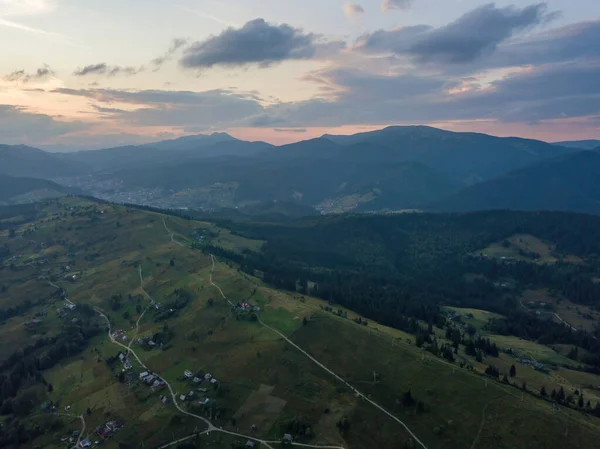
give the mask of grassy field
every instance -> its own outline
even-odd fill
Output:
[[[204,229],[216,234],[214,225],[164,216],[176,242],[172,242],[161,215],[119,206],[94,204],[78,198],[65,198],[52,205],[27,240],[19,239],[18,270],[3,269],[7,304],[19,304],[24,295],[42,300],[28,311],[0,325],[0,337],[13,347],[37,337],[24,331],[23,320],[41,310],[57,291],[48,281],[65,289],[74,304],[88,303],[106,312],[114,329],[122,329],[130,339],[168,334],[166,345],[148,351],[134,341],[132,347],[147,366],[168,380],[178,395],[195,391],[217,405],[218,414],[214,416],[209,408],[186,400],[183,406],[230,431],[276,440],[301,424],[310,436],[299,437],[302,443],[336,445],[352,449],[367,448],[396,449],[410,440],[403,427],[366,401],[279,336],[245,314],[236,314],[210,282],[212,263],[209,256],[188,247],[197,238],[193,231]],[[335,305],[333,313],[324,311],[327,302],[299,294],[275,290],[224,261],[218,261],[212,276],[232,303],[248,301],[259,308],[260,319],[286,336],[371,399],[405,422],[429,448],[543,448],[554,447],[595,448],[600,437],[600,421],[565,408],[554,412],[550,404],[511,386],[483,378],[480,374],[490,362],[506,373],[516,359],[506,354],[475,364],[474,373],[424,353],[414,345],[414,336],[370,321],[367,326],[355,324],[356,313]],[[120,362],[110,365],[106,362],[120,351],[104,333],[91,339],[86,349],[44,372],[44,378],[54,386],[47,399],[60,401],[65,427],[39,437],[33,444],[44,448],[65,447],[59,440],[82,425],[77,415],[85,417],[87,435],[94,441],[93,429],[113,417],[125,420],[125,427],[103,445],[108,448],[157,447],[205,428],[201,421],[179,413],[172,404],[164,404],[158,399],[166,390],[154,393],[136,377],[142,368],[135,363],[133,381],[119,382]],[[591,400],[599,399],[593,390],[600,380],[597,376],[560,368],[548,375],[519,364],[514,384],[526,382],[532,390],[563,385],[571,392],[578,388]],[[500,345],[549,363],[565,363],[571,361],[549,347],[509,337],[489,336]],[[195,440],[197,447],[230,447],[233,442],[245,444],[245,439],[212,432]],[[495,314],[473,309],[455,309],[479,330]],[[215,385],[203,382],[204,393],[182,376],[185,370],[212,374],[219,382]],[[48,336],[63,326],[52,305],[37,332]],[[259,248],[262,242],[243,241],[221,229],[216,240],[236,248]],[[164,307],[156,311],[140,288],[140,268],[145,292]],[[167,308],[183,293],[188,302],[167,314]],[[408,404],[402,400],[408,390],[416,402]],[[61,217],[44,222],[58,212]],[[348,426],[336,425],[347,419]]]
[[[465,308],[449,307],[445,307],[446,310],[460,313],[460,318],[462,323],[469,324],[473,326],[477,331],[481,331],[486,324],[487,324],[489,319],[499,319],[504,318],[503,316],[495,313],[479,309]]]
[[[559,260],[555,251],[555,245],[541,240],[531,235],[525,234],[516,234],[501,242],[497,242],[478,252],[492,258],[501,258],[519,260],[534,261],[538,263],[555,263]],[[575,263],[582,263],[581,259],[572,255],[567,255],[561,258],[566,262]],[[540,255],[539,257],[532,255],[534,254]]]

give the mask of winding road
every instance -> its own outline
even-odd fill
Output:
[[[264,323],[259,317],[258,319],[259,324],[276,334],[303,354],[320,367],[352,390],[355,394],[368,402],[402,426],[407,432],[423,449],[427,449],[426,445],[410,430],[406,424],[384,408],[364,395],[345,380],[305,351],[280,332]],[[273,449],[272,444],[278,444],[282,442],[264,440],[251,436],[218,428],[207,419],[183,409],[178,403],[176,394],[169,382],[157,373],[152,371],[164,383],[171,395],[173,403],[177,410],[183,414],[202,421],[208,428],[199,434],[207,434],[213,431],[247,439],[260,443],[269,449]],[[134,357],[141,367],[150,370],[131,347],[134,338],[130,341],[129,345],[125,345],[113,338],[110,320],[99,308],[93,309],[107,322],[108,336],[112,343],[121,347]],[[232,306],[235,306],[226,296],[223,291],[213,280],[213,275],[215,268],[215,257],[211,254],[212,267],[210,273],[210,282],[219,292],[222,297]],[[304,447],[316,449],[346,449],[341,446],[312,445],[293,442],[293,446]],[[160,447],[159,449],[166,448],[195,437],[197,433],[172,442]],[[144,289],[142,271],[140,266],[139,270],[141,291],[150,301],[154,300]],[[174,239],[174,233],[170,231],[163,217],[163,224],[166,230],[170,234],[171,242],[185,246]],[[136,324],[136,335],[139,328],[139,323],[145,312],[140,315]],[[81,416],[83,424],[83,429],[78,440],[78,444],[85,429],[85,419]],[[51,283],[55,288],[59,287]]]

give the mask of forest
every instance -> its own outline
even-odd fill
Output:
[[[203,250],[239,263],[241,271],[260,276],[275,287],[317,296],[334,304],[340,304],[380,323],[413,332],[412,318],[435,324],[443,321],[441,307],[447,305],[488,310],[508,317],[490,324],[495,333],[517,336],[546,343],[576,344],[590,352],[587,363],[600,370],[600,333],[574,332],[568,327],[549,320],[541,320],[524,312],[519,305],[519,298],[524,290],[532,288],[546,288],[578,304],[600,309],[600,284],[595,281],[598,276],[598,258],[600,254],[600,217],[552,212],[526,212],[492,211],[472,214],[432,214],[352,215],[310,218],[290,223],[226,223],[230,230],[243,236],[266,241],[261,252],[232,252],[209,244]],[[529,234],[553,245],[557,262],[543,264],[525,260],[509,260],[485,257],[479,250],[516,234]],[[570,263],[566,255],[579,256],[585,263]],[[498,286],[510,279],[510,289]]]

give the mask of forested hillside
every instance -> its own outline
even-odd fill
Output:
[[[287,225],[241,224],[230,225],[234,231],[246,236],[266,241],[260,253],[246,252],[240,255],[216,247],[210,249],[239,262],[243,270],[250,273],[263,272],[265,280],[281,288],[310,292],[334,303],[342,304],[382,323],[410,330],[409,318],[417,318],[429,322],[437,322],[441,318],[440,307],[445,305],[488,310],[512,317],[510,321],[495,323],[499,331],[506,332],[528,338],[580,345],[595,354],[594,364],[600,369],[600,345],[596,338],[583,332],[574,334],[570,329],[550,321],[541,321],[521,312],[519,298],[525,289],[548,289],[576,304],[600,308],[600,285],[597,281],[600,252],[600,217],[548,212],[518,212],[500,211],[469,214],[409,214],[315,218]],[[487,257],[482,250],[495,242],[502,242],[514,235],[532,235],[551,248],[555,263],[542,263],[535,251],[520,251],[515,258]]]

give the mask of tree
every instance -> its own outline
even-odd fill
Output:
[[[514,364],[512,366],[511,364],[509,375],[510,373],[510,377],[515,377],[516,375],[516,368]]]
[[[308,321],[306,317],[304,317],[303,320],[303,324],[305,327],[308,323]]]
[[[170,261],[170,263],[169,263],[172,268],[175,264],[175,261],[173,257]]]
[[[547,396],[547,392],[546,391],[545,386],[542,386],[540,392],[540,393],[542,397],[546,397]]]
[[[52,393],[53,391],[53,387],[52,383],[49,383],[48,386],[48,393]]]
[[[16,236],[16,232],[14,228],[11,228],[9,231],[9,238],[15,238]]]
[[[88,407],[86,411],[87,414],[90,415],[92,414],[92,411],[90,407]]]
[[[561,386],[559,390],[557,395],[557,399],[559,403],[564,403],[566,397],[565,392],[563,387]]]
[[[405,392],[402,397],[402,402],[405,407],[408,407],[414,405],[415,402],[413,398],[410,390],[409,390]]]
[[[125,379],[125,376],[123,372],[120,372],[118,376],[118,380],[120,383],[124,383]]]
[[[578,400],[578,404],[579,408],[583,408],[584,404],[584,402],[583,395],[580,395]]]
[[[131,315],[129,311],[125,311],[123,314],[123,318],[129,320],[131,317]]]

